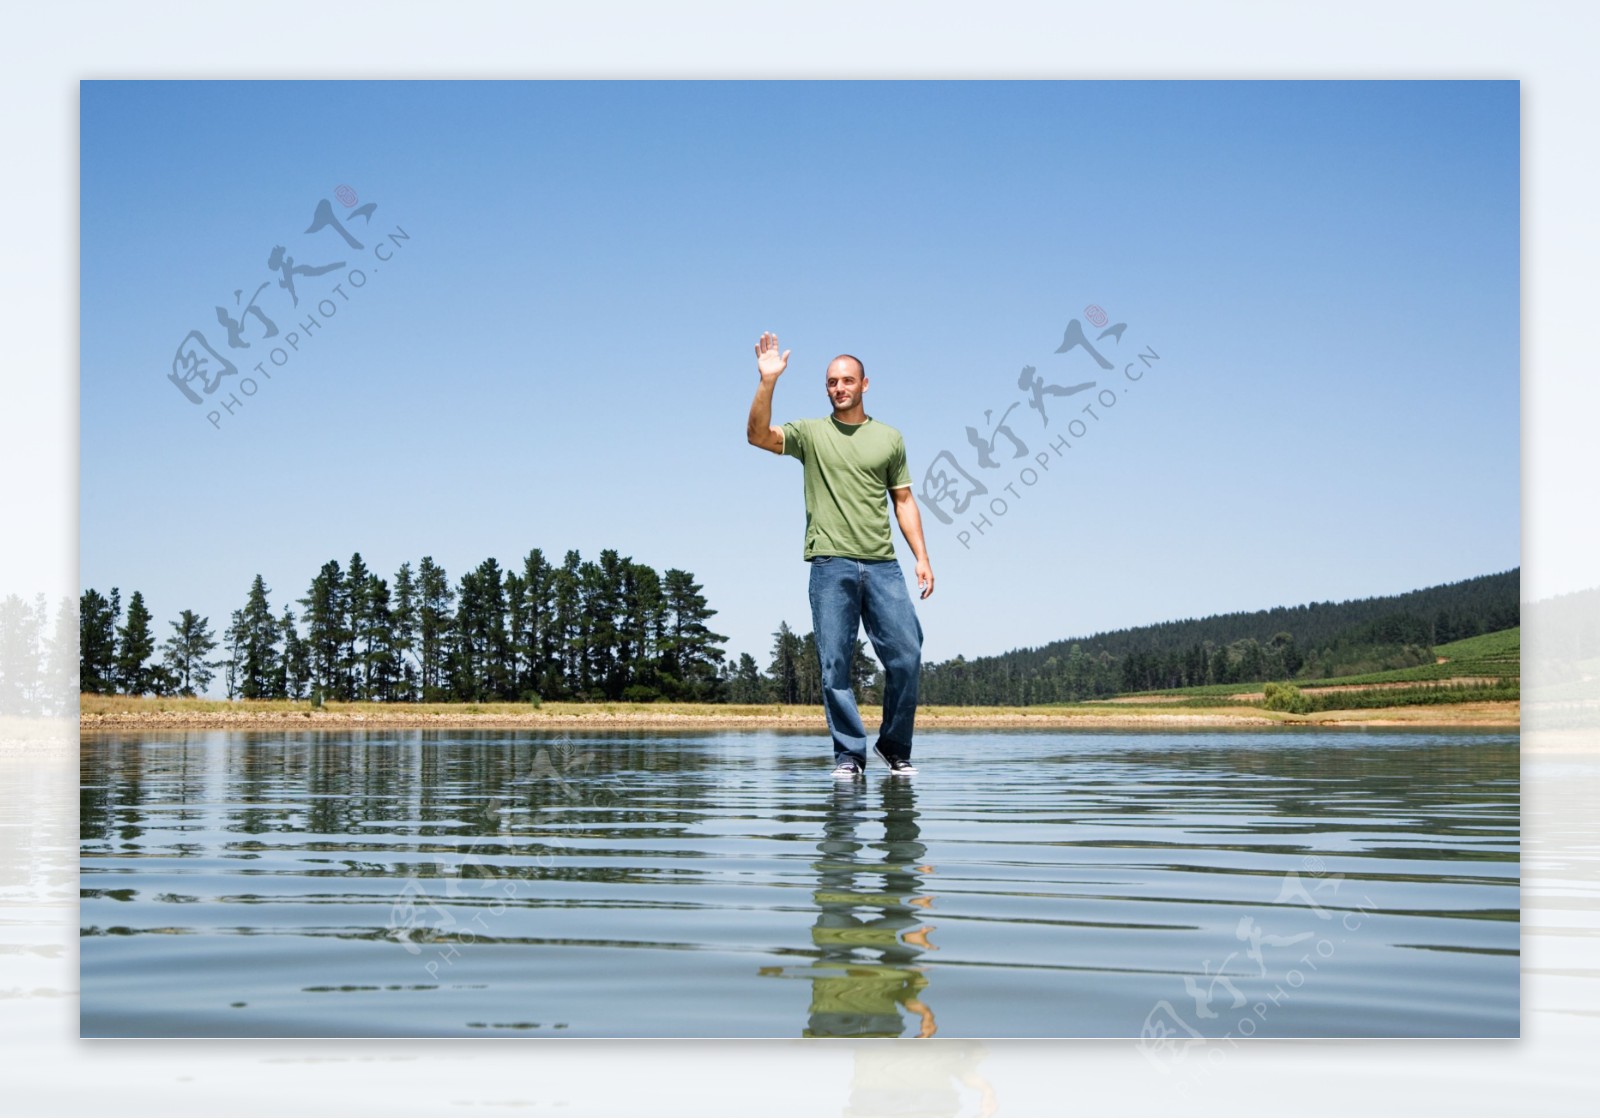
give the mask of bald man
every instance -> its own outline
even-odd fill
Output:
[[[803,465],[806,523],[803,557],[810,565],[809,592],[815,638],[821,663],[823,702],[832,742],[836,781],[863,778],[867,760],[867,735],[854,698],[850,673],[857,636],[863,624],[884,671],[883,718],[875,748],[895,778],[915,775],[911,760],[921,658],[922,629],[894,550],[886,512],[890,506],[915,559],[915,573],[922,600],[931,595],[934,585],[901,432],[866,415],[862,399],[869,386],[862,362],[847,353],[834,358],[825,370],[825,390],[832,406],[832,415],[771,426],[771,402],[777,380],[786,369],[790,351],[780,351],[776,335],[765,332],[755,346],[760,379],[748,419],[749,444],[798,459]]]

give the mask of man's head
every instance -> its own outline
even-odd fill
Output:
[[[862,396],[868,386],[863,364],[854,355],[842,354],[833,359],[828,365],[825,376],[825,387],[836,414],[860,412]]]

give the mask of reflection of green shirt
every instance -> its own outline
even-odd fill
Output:
[[[804,468],[804,491],[806,510],[805,561],[817,556],[841,556],[869,560],[891,560],[895,558],[887,513],[887,490],[912,485],[903,439],[899,430],[868,417],[861,424],[844,424],[831,415],[783,423],[783,454],[800,459]]]
[[[899,1013],[901,1005],[928,985],[928,979],[917,970],[879,965],[817,963],[812,989],[812,999],[808,1024],[802,1035],[806,1037],[899,1037],[904,1033],[905,1024]]]

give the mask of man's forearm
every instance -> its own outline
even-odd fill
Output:
[[[771,410],[772,398],[777,378],[761,377],[750,410],[747,428],[747,435],[752,441],[764,435],[771,427]]]
[[[903,535],[917,560],[926,563],[927,557],[919,509],[914,499],[897,503],[896,508],[897,520]]]

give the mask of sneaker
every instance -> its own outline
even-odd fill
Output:
[[[834,780],[851,780],[864,777],[864,767],[853,756],[843,755],[832,772]]]
[[[875,747],[876,751],[889,767],[891,776],[912,776],[918,772],[908,759],[890,755],[880,746]]]

